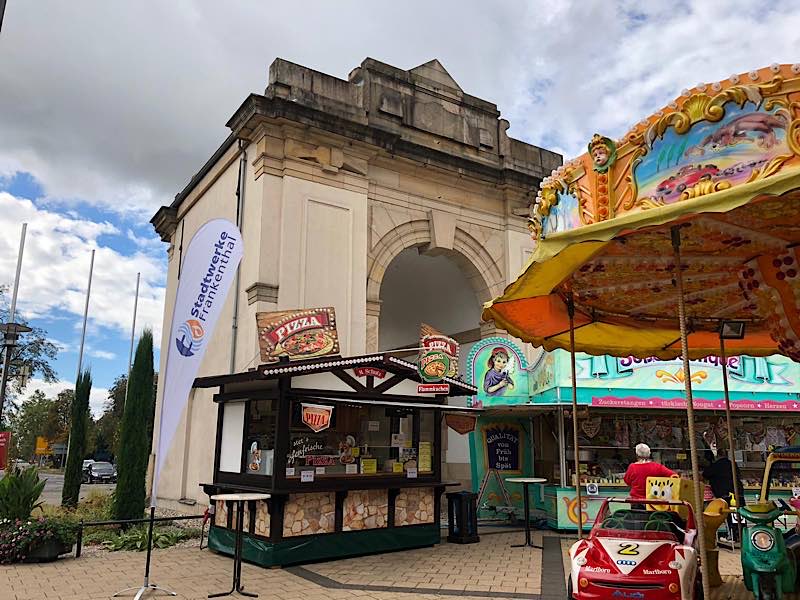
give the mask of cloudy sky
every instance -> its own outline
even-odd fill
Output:
[[[277,2],[194,0],[115,2],[83,0],[79,2],[8,0],[0,41],[0,271],[0,284],[12,284],[21,222],[30,223],[18,303],[24,315],[46,329],[62,349],[56,367],[63,382],[47,391],[73,384],[91,248],[97,251],[86,356],[95,378],[94,410],[98,410],[115,376],[126,371],[136,272],[142,272],[139,324],[152,326],[159,337],[163,310],[165,250],[147,222],[157,208],[170,201],[227,135],[224,124],[248,93],[264,90],[269,65],[277,56],[343,78],[367,56],[407,69],[437,57],[467,93],[495,102],[511,124],[510,135],[572,156],[579,154],[595,131],[618,138],[636,121],[668,104],[682,89],[778,62],[800,62],[800,4],[794,1],[756,2],[699,0],[695,2],[582,0],[357,2],[353,1]]]

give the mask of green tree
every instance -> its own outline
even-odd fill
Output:
[[[12,440],[15,445],[15,455],[25,460],[31,460],[34,456],[36,437],[45,435],[49,414],[51,410],[52,400],[46,398],[43,392],[36,390],[27,400],[23,402],[11,419],[12,433]]]
[[[102,415],[94,422],[90,423],[89,442],[88,446],[90,455],[97,460],[109,460],[114,461],[119,454],[119,433],[125,401],[125,396],[127,385],[127,375],[119,375],[108,392],[108,396],[104,406]]]
[[[154,396],[153,339],[151,330],[146,329],[139,340],[133,365],[131,371],[127,399],[125,403],[120,436],[120,450],[118,464],[118,480],[114,502],[114,514],[117,519],[142,518],[145,506],[145,482],[149,455],[151,447],[152,431],[151,421],[154,409]]]
[[[23,392],[27,383],[27,377],[23,376],[26,372],[29,376],[38,376],[48,383],[56,383],[58,379],[51,363],[55,360],[58,352],[58,347],[48,339],[46,330],[36,327],[32,327],[32,331],[21,335],[18,340],[18,345],[11,354],[11,360],[9,366],[9,383],[4,404],[1,408],[0,430],[3,430],[7,412],[14,412],[10,408],[14,396]],[[9,310],[6,294],[7,286],[0,286],[0,322],[8,322]],[[30,325],[16,313],[15,321],[22,324]],[[5,358],[5,352],[1,352],[0,357],[0,364]]]
[[[88,422],[90,418],[89,413],[89,400],[92,382],[90,371],[88,369],[79,374],[76,384],[71,410],[69,445],[62,495],[62,505],[69,507],[77,506],[82,478],[82,463],[86,449]]]

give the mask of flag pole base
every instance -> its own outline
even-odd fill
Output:
[[[133,600],[140,600],[148,591],[157,592],[162,592],[170,596],[177,596],[177,593],[166,588],[161,587],[155,584],[149,582],[146,578],[140,588],[133,587],[122,590],[114,594],[112,597],[118,597],[133,590],[138,590]]]

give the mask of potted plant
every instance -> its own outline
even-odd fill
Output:
[[[64,519],[54,518],[40,517],[23,521],[11,521],[7,519],[0,521],[0,564],[19,562],[46,562],[55,560],[61,555],[71,552],[77,536],[77,525]]]
[[[77,525],[60,518],[44,517],[32,518],[31,513],[42,505],[40,498],[45,482],[39,479],[38,472],[32,467],[21,471],[16,469],[8,472],[0,481],[0,563],[8,563],[24,561],[40,561],[55,560],[59,555],[70,552],[77,536]]]

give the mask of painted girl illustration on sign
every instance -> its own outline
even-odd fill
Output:
[[[514,390],[514,383],[509,374],[511,365],[509,363],[509,354],[506,348],[498,346],[492,350],[488,363],[489,369],[484,377],[483,388],[486,393],[490,396],[501,396],[508,390]]]

